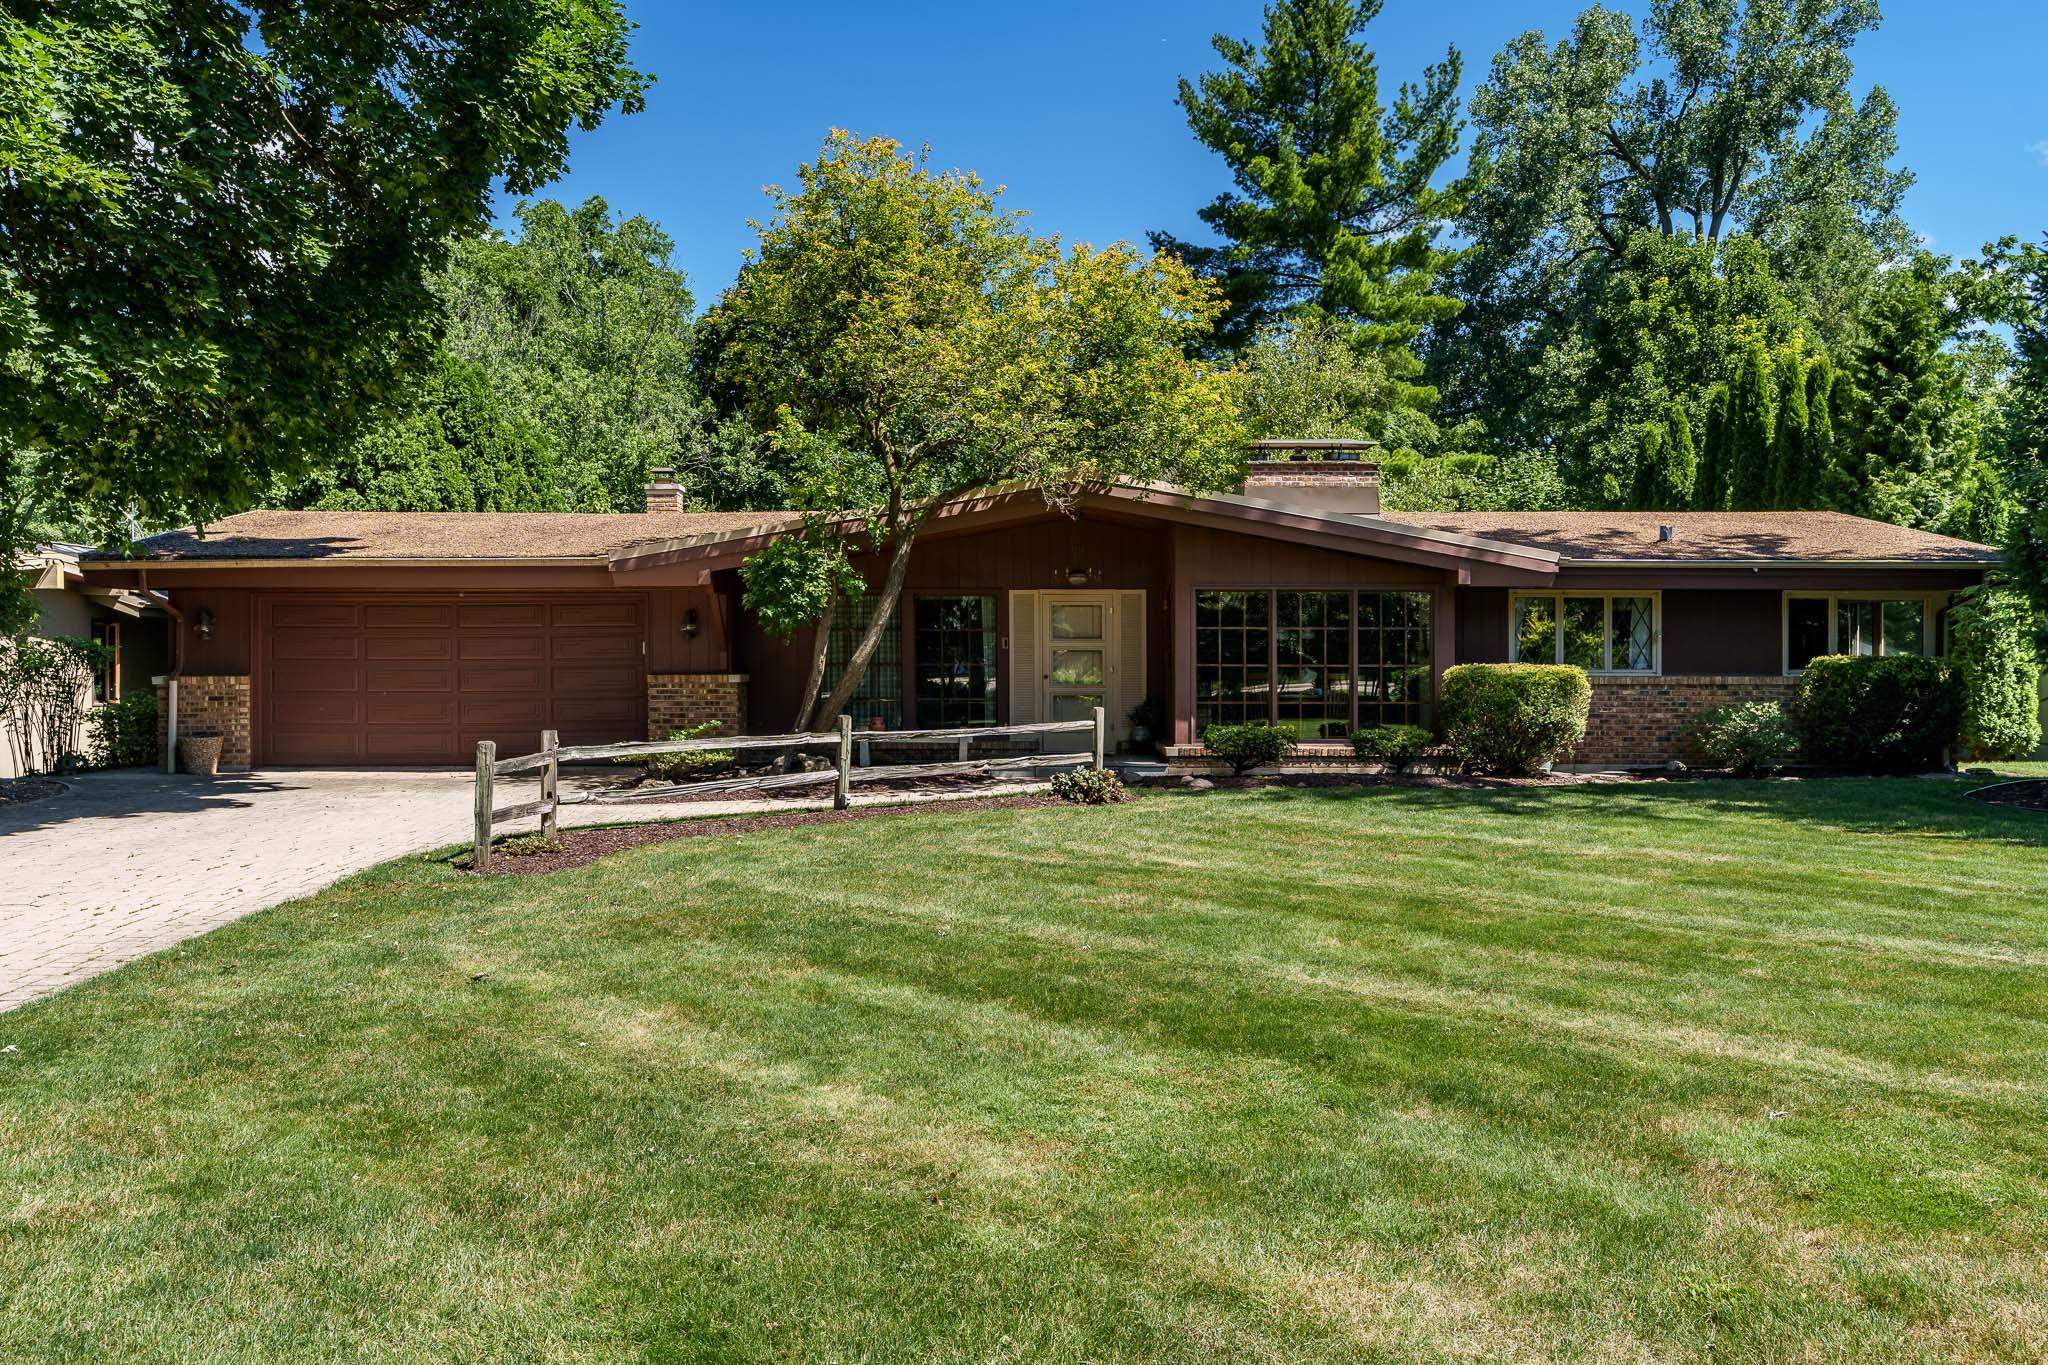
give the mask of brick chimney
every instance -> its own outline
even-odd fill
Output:
[[[682,485],[675,480],[673,468],[651,468],[645,492],[647,513],[684,511],[684,491]]]
[[[1378,464],[1363,457],[1377,444],[1366,440],[1333,439],[1261,440],[1252,444],[1244,496],[1307,511],[1377,516],[1381,510]]]

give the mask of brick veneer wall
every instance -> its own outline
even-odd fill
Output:
[[[722,728],[717,733],[740,734],[745,732],[747,674],[650,674],[648,678],[648,730],[651,738],[666,738],[671,731],[717,720]]]
[[[1691,736],[1702,713],[1713,707],[1751,701],[1791,702],[1798,680],[1774,675],[1683,675],[1652,677],[1594,677],[1587,735],[1570,761],[1581,764],[1652,765],[1675,759],[1691,762],[1700,758]]]
[[[178,735],[189,736],[196,731],[212,731],[224,737],[220,762],[223,767],[249,767],[252,761],[250,680],[246,675],[189,675],[178,678]],[[167,685],[157,686],[159,749],[166,745],[168,725]]]

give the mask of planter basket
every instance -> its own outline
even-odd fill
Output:
[[[179,770],[189,774],[211,776],[217,773],[223,746],[223,737],[217,734],[194,734],[180,737],[177,743]]]

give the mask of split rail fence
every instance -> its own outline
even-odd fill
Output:
[[[473,867],[480,872],[489,868],[495,827],[538,815],[543,836],[554,836],[561,807],[577,804],[622,804],[834,784],[834,809],[846,809],[853,783],[955,774],[1014,771],[1083,763],[1100,770],[1105,764],[1105,711],[1096,706],[1091,719],[997,727],[853,732],[851,718],[841,715],[837,731],[572,746],[559,746],[557,731],[542,731],[540,752],[498,759],[494,741],[478,742],[475,764],[475,822]],[[566,763],[609,761],[663,754],[805,749],[831,747],[835,762],[828,768],[610,791],[560,792],[560,767]],[[1093,732],[1089,751],[1049,752],[1007,757],[969,757],[969,747],[979,740],[1044,735]],[[867,765],[872,745],[949,742],[958,743],[959,760],[929,763]],[[496,779],[535,770],[540,772],[539,799],[503,806],[494,805]],[[862,763],[855,764],[855,740],[859,740]]]

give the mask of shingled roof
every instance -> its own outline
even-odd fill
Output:
[[[673,513],[446,513],[266,510],[227,517],[200,534],[188,529],[148,537],[139,543],[136,558],[157,562],[237,560],[331,561],[336,560],[434,561],[611,560],[635,545],[789,528],[800,521],[797,513],[768,511]],[[1553,553],[1567,562],[1676,563],[1889,563],[1977,565],[1997,561],[1993,547],[1841,514],[1825,512],[1694,513],[1685,512],[1389,513],[1378,521]],[[1662,526],[1674,528],[1671,541],[1658,538]]]
[[[188,529],[151,536],[137,543],[137,557],[157,561],[214,560],[507,560],[606,559],[632,545],[646,541],[758,527],[772,528],[795,524],[800,518],[789,512],[584,513],[462,513],[256,510],[231,516],[209,526],[203,535]]]
[[[1779,512],[1388,512],[1382,520],[1555,552],[1567,563],[1585,561],[1688,563],[1766,562],[1980,564],[1995,562],[2000,555],[1994,547],[1834,512],[1783,511]],[[1660,527],[1672,527],[1672,540],[1660,540]]]

